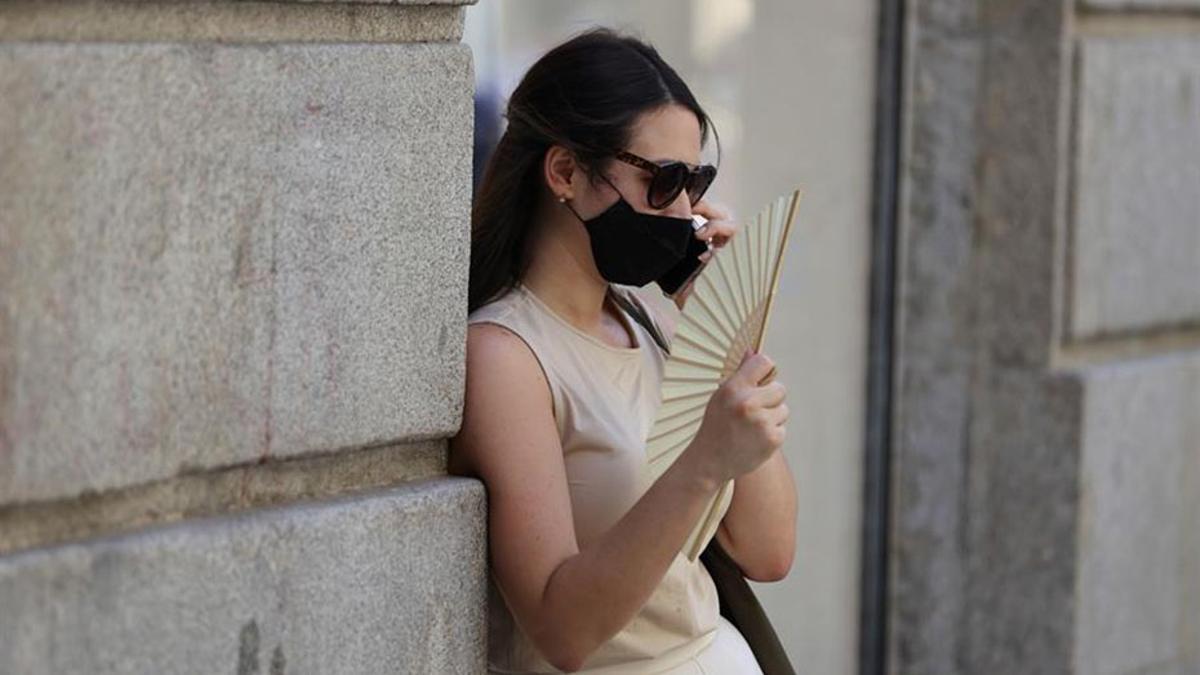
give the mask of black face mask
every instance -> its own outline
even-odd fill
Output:
[[[568,208],[584,225],[588,232],[594,259],[601,276],[610,282],[638,286],[643,286],[662,277],[678,266],[692,248],[691,243],[695,238],[692,219],[671,217],[635,211],[618,190],[619,200],[596,217],[584,221],[568,203]]]

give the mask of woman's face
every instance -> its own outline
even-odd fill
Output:
[[[700,162],[701,151],[699,122],[694,113],[679,104],[670,104],[639,115],[634,125],[631,142],[625,150],[656,163],[678,160],[694,165]],[[603,170],[604,175],[620,190],[620,194],[637,211],[684,218],[690,217],[692,212],[686,191],[682,191],[665,209],[654,209],[648,204],[647,193],[652,176],[649,171],[612,158]],[[598,177],[593,182],[585,181],[577,201],[579,211],[584,218],[594,217],[617,201],[618,195],[608,183]]]

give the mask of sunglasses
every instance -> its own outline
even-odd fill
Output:
[[[652,208],[663,209],[673,203],[680,193],[686,189],[690,203],[694,205],[700,200],[715,178],[717,171],[716,166],[706,165],[693,166],[681,161],[675,161],[659,164],[625,151],[619,151],[613,156],[619,160],[648,171],[653,175],[647,193],[647,201]]]

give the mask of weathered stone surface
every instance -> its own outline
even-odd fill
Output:
[[[486,578],[485,491],[479,482],[451,477],[351,498],[183,524],[110,539],[95,540],[0,558],[0,673],[377,673],[382,672],[475,673],[484,671]]]
[[[1062,81],[1071,59],[1068,43],[1062,39],[1070,3],[1059,0],[1007,0],[999,3],[981,2],[983,55],[974,131],[979,152],[968,170],[978,189],[969,223],[975,235],[971,255],[978,259],[975,275],[965,282],[975,296],[972,315],[988,364],[1004,368],[1044,368],[1050,363],[1057,313],[1055,277],[1062,256],[1060,203],[1068,188],[1058,173],[1067,152],[1061,133],[1071,105]]]
[[[458,426],[462,394],[470,188],[471,70],[469,50],[461,45],[224,45],[7,43],[0,47],[0,305],[0,504],[65,497],[263,457],[451,435]]]
[[[138,529],[155,524],[216,515],[308,499],[324,498],[446,475],[447,440],[440,439],[328,453],[294,459],[270,461],[183,475],[126,488],[55,501],[0,506],[0,554],[58,544],[80,539]]]
[[[475,4],[476,0],[280,0],[286,3],[329,3],[362,4],[405,5],[464,5]]]
[[[973,131],[981,52],[979,42],[959,37],[971,19],[952,11],[959,3],[914,2],[920,31],[916,33],[908,107],[910,146],[903,171],[909,190],[898,232],[900,252],[897,264],[896,401],[894,428],[894,507],[891,548],[894,570],[890,583],[890,660],[898,673],[955,674],[956,651],[963,638],[964,553],[961,547],[963,481],[970,408],[969,393],[973,330],[969,300],[973,266],[971,216],[974,187],[971,178],[977,139]]]
[[[965,498],[962,507],[966,613],[963,644],[959,645],[957,673],[1019,673],[1053,675],[1071,672],[1074,633],[1079,459],[1083,398],[1080,380],[1075,374],[1039,374],[1020,369],[995,368],[980,377],[973,390],[969,456],[964,465]]]
[[[1097,675],[1160,672],[1198,672],[1185,666],[1200,663],[1200,515],[1200,353],[1096,367],[1087,373],[1081,472],[1078,603],[1076,613],[1076,672]]]
[[[462,37],[464,7],[452,4],[405,4],[401,6],[353,3],[337,4],[212,0],[61,0],[51,3],[34,0],[8,0],[0,5],[0,40],[132,41],[137,42],[168,41],[273,42],[388,42],[458,41]]]
[[[1157,327],[1200,322],[1200,184],[1200,37],[1108,37],[1081,39],[1079,50],[1077,154],[1074,163],[1076,194],[1072,239],[1074,268],[1071,278],[1070,329],[1076,339],[1109,333],[1125,333]]]
[[[1190,41],[1142,40],[1156,46],[1127,59],[1113,51],[1099,72],[1070,87],[1072,2],[920,0],[911,4],[910,64],[898,273],[893,521],[889,671],[924,675],[970,673],[1191,673],[1199,662],[1195,650],[1199,599],[1197,531],[1181,533],[1176,524],[1197,522],[1198,384],[1194,374],[1186,385],[1147,366],[1127,389],[1115,381],[1097,385],[1093,370],[1054,371],[1060,332],[1072,334],[1075,304],[1094,296],[1140,302],[1081,286],[1062,265],[1073,247],[1100,241],[1127,256],[1093,270],[1095,282],[1125,284],[1144,296],[1163,290],[1169,299],[1148,304],[1160,315],[1117,327],[1121,332],[1196,321],[1179,289],[1200,289],[1196,193],[1197,58]],[[1130,440],[1161,445],[1134,457],[1144,484],[1106,491],[1109,508],[1130,510],[1089,542],[1086,472],[1136,448],[1097,428],[1097,419],[1109,413]],[[1064,212],[1079,218],[1087,198],[1105,206],[1125,198],[1145,214],[1102,221],[1129,228],[1085,241],[1064,227]],[[1068,156],[1071,124],[1090,115],[1122,138],[1102,141],[1104,156]],[[1086,182],[1103,172],[1145,172],[1134,196],[1096,178],[1105,195]],[[1138,544],[1153,539],[1154,570],[1170,578],[1134,580]],[[1110,621],[1078,623],[1083,615],[1101,613],[1149,584],[1153,589]],[[1134,514],[1135,502],[1174,470],[1181,484],[1152,500],[1145,514]],[[1124,661],[1105,661],[1106,653],[1123,649],[1119,633],[1137,620]],[[1159,411],[1142,399],[1142,388],[1176,399]],[[1084,631],[1110,642],[1084,660]],[[1149,238],[1138,236],[1150,217],[1170,224]],[[1078,366],[1117,352],[1092,349]],[[1120,266],[1135,267],[1145,277],[1130,283]],[[1191,349],[1185,330],[1171,344]],[[1187,460],[1163,461],[1169,452],[1190,454]],[[1085,51],[1105,43],[1085,35]],[[1167,321],[1156,308],[1169,307],[1178,313]],[[1079,593],[1093,594],[1089,609],[1082,608]],[[1107,304],[1099,318],[1119,316]],[[1162,522],[1166,533],[1144,533]],[[1174,537],[1171,550],[1156,537]],[[1110,594],[1102,587],[1130,584]],[[1174,634],[1148,639],[1156,629]],[[1085,164],[1094,175],[1079,179]]]
[[[892,545],[895,558],[890,581],[890,668],[899,673],[1023,672],[1057,673],[1070,656],[1069,628],[1049,624],[1070,614],[1061,566],[1042,570],[1018,554],[1025,543],[1050,539],[1070,529],[1070,520],[1048,518],[1025,530],[1017,517],[1043,518],[1062,506],[1064,495],[1048,494],[1007,509],[1000,495],[1022,495],[1020,480],[1031,476],[1025,461],[1043,461],[1071,451],[1069,430],[1041,413],[1051,410],[1070,412],[1076,399],[1070,383],[1043,374],[1053,344],[1055,247],[1059,190],[1055,172],[1062,158],[1058,123],[1068,106],[1061,89],[1064,3],[1030,0],[993,3],[923,0],[909,4],[913,25],[907,58],[909,65],[898,260]],[[1016,600],[1000,602],[993,624],[983,620],[987,605],[1013,588],[1011,578],[987,576],[1031,571],[1031,585],[1046,594],[1026,610]],[[1040,477],[1039,485],[1069,486],[1069,466]],[[1008,429],[1014,418],[1028,429]],[[988,438],[993,427],[1005,435]]]
[[[1200,0],[1082,0],[1082,4],[1088,7],[1100,9],[1135,9],[1139,10],[1148,9],[1181,9],[1200,8]]]

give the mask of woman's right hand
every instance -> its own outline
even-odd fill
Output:
[[[786,387],[778,381],[759,384],[774,368],[774,362],[764,354],[747,351],[737,370],[718,387],[707,405],[701,426],[687,452],[691,452],[702,477],[718,485],[752,471],[769,458],[783,444],[789,410],[785,403]]]

